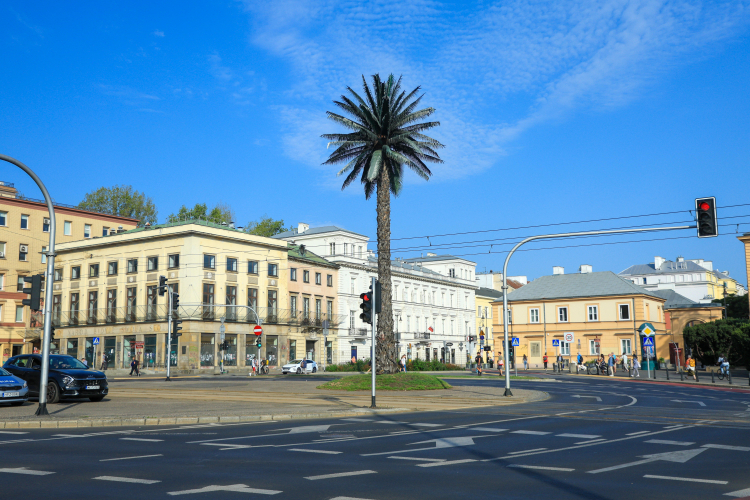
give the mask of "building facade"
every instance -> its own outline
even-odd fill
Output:
[[[746,266],[746,275],[750,281],[750,233],[744,233],[743,235],[737,238],[744,244],[744,251]],[[750,294],[746,294],[748,295],[748,300],[750,300]],[[750,283],[747,284],[750,286]]]
[[[40,349],[43,319],[43,312],[33,312],[26,306],[21,301],[29,296],[23,293],[23,277],[46,273],[46,252],[49,244],[50,222],[46,203],[20,197],[12,183],[0,182],[0,350],[3,362],[11,356]],[[135,228],[139,221],[135,219],[98,213],[55,204],[56,224],[56,244],[80,240],[92,240],[106,234]]]
[[[489,362],[490,359],[497,360],[499,353],[503,351],[501,347],[502,341],[502,327],[499,331],[501,336],[496,337],[493,328],[493,311],[492,302],[502,301],[502,293],[492,288],[480,287],[475,291],[476,311],[476,325],[475,330],[479,336],[479,347],[488,347],[488,350],[481,350],[484,362]],[[482,337],[484,337],[484,341],[482,343]]]
[[[394,329],[399,339],[399,356],[405,355],[410,359],[442,359],[447,362],[464,363],[469,354],[468,336],[476,336],[475,293],[477,287],[474,283],[475,263],[454,257],[429,254],[422,258],[403,260],[398,259],[391,262]],[[353,358],[365,359],[370,357],[371,343],[371,326],[360,320],[360,294],[368,292],[372,278],[377,277],[377,258],[368,248],[369,237],[334,226],[311,228],[306,224],[300,224],[296,230],[274,236],[320,253],[327,260],[339,266],[338,286],[339,311],[346,319],[337,330],[338,346],[334,358],[335,363],[347,362]]]

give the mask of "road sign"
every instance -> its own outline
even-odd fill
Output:
[[[646,347],[654,347],[654,338],[652,337],[643,337],[643,346]]]
[[[98,337],[94,337],[93,341],[93,345],[99,345],[100,343],[100,338]]]
[[[258,336],[262,335],[262,328],[260,325],[256,325],[254,328],[254,333],[257,337]]]
[[[451,347],[449,346],[453,346],[453,343],[452,342],[448,342],[447,341],[446,346]]]
[[[572,332],[565,332],[564,335],[564,339],[566,343],[573,343],[574,341],[574,333]]]
[[[512,338],[512,346],[516,347],[520,346],[520,343],[519,338]]]
[[[558,339],[553,339],[552,342],[552,346],[555,347],[559,347],[560,343]]]
[[[655,334],[655,329],[653,325],[649,323],[643,323],[638,329],[638,331],[642,333],[641,334],[649,336]]]
[[[143,349],[145,344],[145,342],[143,341],[136,341],[134,344],[135,348],[138,349]]]

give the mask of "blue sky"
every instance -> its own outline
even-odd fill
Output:
[[[750,2],[573,1],[376,2],[278,1],[270,2],[114,2],[40,3],[12,1],[0,5],[0,61],[5,69],[0,85],[0,151],[24,161],[42,176],[56,201],[77,204],[90,189],[128,183],[155,199],[161,220],[184,204],[225,202],[234,207],[239,225],[267,214],[290,223],[334,224],[375,237],[375,206],[356,184],[342,192],[336,168],[322,167],[327,151],[321,134],[341,130],[324,116],[347,86],[361,87],[361,74],[403,74],[405,88],[421,86],[441,125],[433,135],[447,145],[429,183],[411,175],[400,197],[392,202],[393,256],[409,257],[438,249],[477,261],[479,270],[501,269],[508,242],[531,234],[689,221],[694,197],[716,196],[720,207],[750,203],[750,95]],[[704,258],[746,283],[743,246],[732,236],[700,240],[690,230],[652,236],[626,236],[532,244],[533,248],[598,244],[516,254],[508,273],[539,277],[558,264],[573,272],[583,263],[618,272],[632,264],[652,262],[654,256]],[[677,211],[662,216],[407,240],[399,238],[479,231]],[[750,206],[719,209],[719,215],[745,225],[720,228],[725,233],[750,232]],[[36,188],[8,165],[1,179],[15,182],[27,196],[39,197]]]

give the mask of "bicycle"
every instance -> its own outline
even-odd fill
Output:
[[[725,372],[723,368],[725,368],[720,366],[718,371],[717,373],[717,377],[719,380],[723,380],[726,376],[728,379],[728,366],[726,369],[726,374]]]

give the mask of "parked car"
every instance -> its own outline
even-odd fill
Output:
[[[306,364],[306,368],[304,370],[301,366],[302,360],[292,360],[287,364],[282,367],[282,374],[293,373],[301,374],[304,373],[317,373],[317,364],[313,361],[309,359],[305,360]]]
[[[29,391],[27,382],[20,378],[1,368],[0,369],[0,402],[5,403],[9,403],[13,406],[19,406],[24,404],[28,399],[28,393]]]
[[[92,370],[74,357],[66,355],[49,355],[49,375],[47,389],[47,402],[51,404],[57,403],[61,398],[78,397],[86,397],[95,402],[101,401],[108,392],[108,385],[106,377],[103,372]],[[15,376],[25,381],[28,385],[29,396],[39,397],[42,361],[41,355],[32,354],[15,356],[6,361],[3,368]]]

